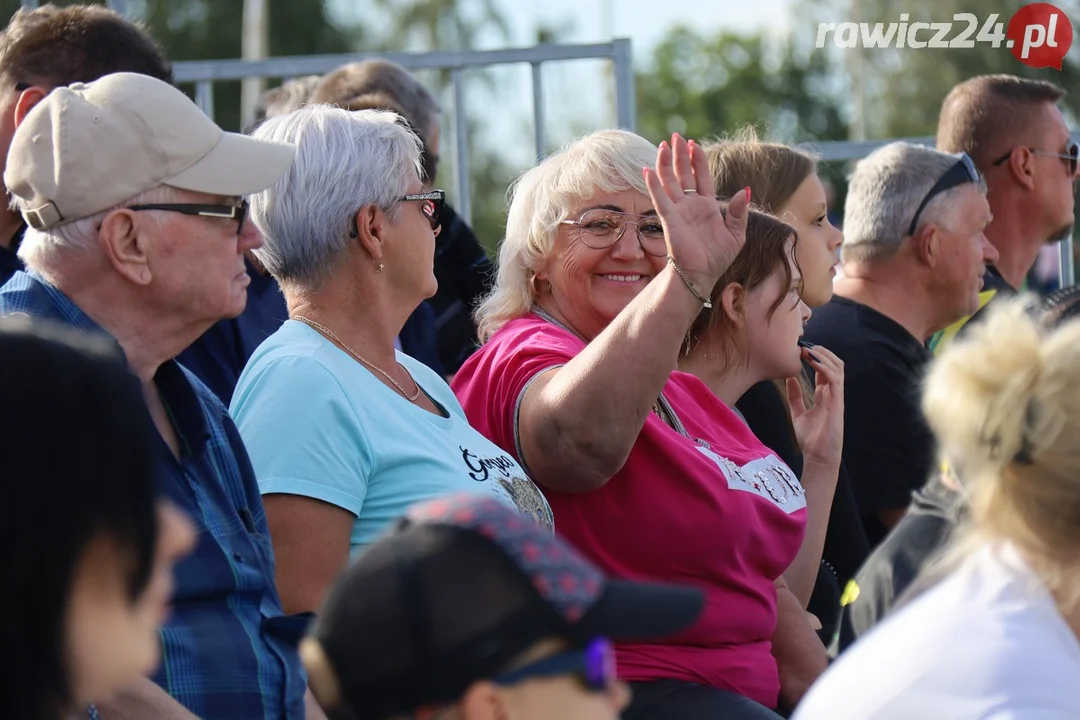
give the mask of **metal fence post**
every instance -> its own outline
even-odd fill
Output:
[[[467,119],[464,96],[464,87],[461,68],[454,68],[451,73],[454,95],[454,109],[456,146],[455,150],[456,162],[456,196],[458,213],[468,225],[472,225],[471,206],[470,181],[467,140],[468,138]]]
[[[632,56],[631,41],[627,39],[617,39],[612,42],[612,61],[614,65],[614,74],[616,90],[616,115],[618,127],[632,131],[636,130],[636,90]]]
[[[544,121],[544,105],[542,71],[542,65],[538,62],[531,63],[532,77],[534,128],[534,137],[536,152],[536,161],[538,162],[544,158],[546,145]]]

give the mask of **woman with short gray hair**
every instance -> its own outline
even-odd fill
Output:
[[[256,350],[240,378],[230,407],[250,454],[259,481],[275,551],[278,589],[288,612],[314,611],[351,553],[363,548],[412,503],[458,492],[489,493],[550,527],[552,515],[545,500],[515,460],[471,428],[447,383],[433,371],[395,348],[395,338],[417,305],[436,291],[433,258],[443,192],[424,192],[420,171],[420,141],[397,114],[372,110],[353,112],[324,105],[313,105],[267,121],[253,135],[261,139],[289,138],[298,148],[295,164],[277,184],[251,198],[252,219],[266,237],[257,257],[279,281],[291,318]]]

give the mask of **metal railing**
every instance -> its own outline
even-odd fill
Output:
[[[542,65],[551,62],[591,59],[608,59],[614,66],[616,121],[619,127],[631,130],[635,128],[636,106],[631,44],[628,39],[617,39],[607,43],[580,45],[542,45],[533,47],[478,51],[439,51],[415,54],[403,53],[368,53],[283,57],[260,60],[222,60],[178,62],[173,65],[176,83],[194,83],[196,103],[213,118],[213,83],[223,81],[237,81],[250,78],[290,78],[326,73],[346,63],[372,58],[386,59],[410,70],[449,70],[453,90],[457,211],[468,223],[472,220],[467,143],[466,107],[463,73],[466,69],[524,63],[531,65],[534,130],[534,140],[537,158],[544,157],[546,144]]]
[[[891,142],[902,141],[931,146],[935,144],[935,137],[911,137],[869,141],[837,141],[804,143],[802,147],[816,154],[823,160],[829,162],[837,162],[858,160],[864,158],[875,150]],[[1073,256],[1074,242],[1073,234],[1071,233],[1058,243],[1060,264],[1059,273],[1059,281],[1062,287],[1074,284],[1075,280],[1074,255]],[[1080,131],[1071,133],[1071,139],[1080,143]]]

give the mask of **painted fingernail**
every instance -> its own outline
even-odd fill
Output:
[[[799,340],[798,341],[798,345],[805,348],[809,349],[813,349],[813,344],[807,341],[801,339]]]
[[[751,189],[748,185],[747,187],[746,185],[745,190],[746,201],[749,203],[751,199]]]

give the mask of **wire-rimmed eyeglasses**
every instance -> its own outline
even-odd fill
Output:
[[[627,214],[607,209],[600,208],[586,211],[577,220],[565,219],[560,223],[577,226],[579,230],[579,238],[583,244],[590,248],[599,250],[609,248],[620,240],[629,224],[635,226],[639,242],[643,250],[648,254],[659,257],[665,257],[668,253],[663,227],[658,217],[649,215],[644,216]],[[637,218],[632,221],[627,218]]]

